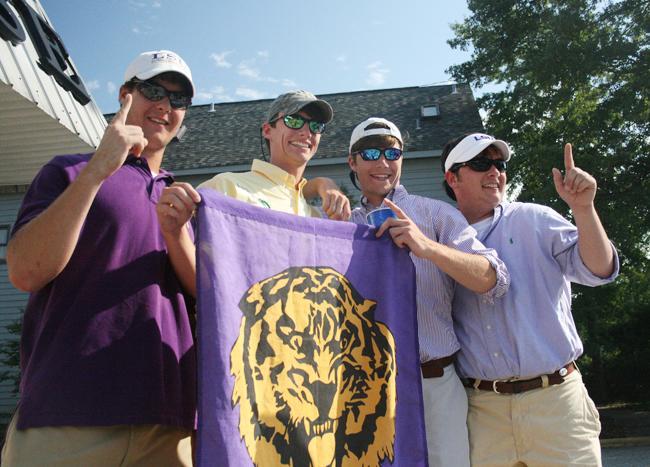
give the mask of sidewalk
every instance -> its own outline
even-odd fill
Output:
[[[643,407],[631,405],[632,406],[615,406],[599,407],[600,416],[602,428],[600,437],[602,447],[620,447],[643,446],[650,446],[650,411]]]

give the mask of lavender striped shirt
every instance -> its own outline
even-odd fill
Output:
[[[581,260],[578,248],[578,233],[576,227],[551,208],[531,203],[503,203],[496,208],[490,226],[478,236],[484,244],[497,250],[510,271],[512,282],[508,293],[490,304],[478,299],[476,294],[459,285],[453,301],[456,334],[462,347],[457,360],[459,370],[462,376],[488,380],[532,377],[553,372],[579,357],[583,350],[571,312],[571,281],[592,287],[613,281],[619,270],[618,257],[614,248],[615,270],[609,278],[600,278],[591,273]]]
[[[389,198],[404,211],[418,226],[427,237],[440,243],[468,253],[478,254],[486,257],[497,273],[497,283],[491,290],[479,296],[482,302],[491,303],[507,291],[509,283],[508,271],[493,249],[485,248],[476,238],[476,232],[457,209],[445,202],[408,194],[405,188],[400,184]],[[418,331],[421,363],[453,354],[461,348],[453,330],[451,307],[456,283],[429,260],[423,260],[411,254],[416,270]],[[373,208],[362,202],[362,206],[354,209],[351,220],[356,223],[366,224],[365,216]]]

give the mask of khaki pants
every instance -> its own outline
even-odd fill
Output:
[[[496,467],[515,466],[519,467],[566,466],[585,466],[594,467],[602,465],[599,439],[600,427],[599,415],[593,402],[589,397],[579,372],[574,370],[563,383],[518,394],[502,394],[470,388],[466,388],[469,404],[468,421],[471,463],[473,467]]]
[[[191,431],[178,428],[159,425],[125,425],[102,427],[47,427],[18,430],[16,426],[17,414],[15,414],[8,428],[5,443],[2,452],[2,466],[11,467],[35,467],[40,466],[55,467],[88,466],[99,467],[132,466],[153,467],[166,466],[191,467],[192,463]]]

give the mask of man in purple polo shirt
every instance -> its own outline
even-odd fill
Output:
[[[388,230],[396,245],[409,248],[416,272],[417,292],[417,314],[428,459],[430,467],[469,467],[469,447],[466,423],[467,411],[467,399],[463,386],[454,369],[455,354],[460,347],[453,330],[452,317],[452,297],[459,283],[480,294],[480,300],[491,303],[508,290],[509,274],[494,250],[486,248],[476,239],[476,233],[468,224],[460,212],[448,203],[410,194],[400,183],[403,141],[401,133],[395,124],[383,118],[369,118],[356,126],[351,137],[348,159],[354,184],[358,180],[362,193],[361,206],[353,210],[352,221],[365,224],[366,213],[381,206],[391,206],[398,218],[387,219],[377,232],[378,237]]]
[[[121,105],[94,154],[57,156],[39,171],[25,196],[6,252],[10,281],[19,289],[32,292],[24,316],[21,344],[21,400],[9,428],[2,454],[2,465],[109,465],[191,465],[191,435],[195,421],[195,355],[190,323],[182,288],[172,270],[154,209],[163,189],[172,182],[171,174],[161,168],[165,149],[180,127],[194,91],[190,69],[179,56],[169,50],[141,53],[127,69],[119,94]]]
[[[455,330],[461,345],[457,363],[467,389],[469,404],[468,423],[472,466],[559,465],[600,466],[601,462],[599,439],[600,425],[597,410],[588,395],[574,361],[582,354],[583,348],[571,314],[571,282],[594,286],[611,282],[618,274],[618,257],[598,217],[594,204],[596,181],[592,176],[574,165],[571,146],[567,144],[564,151],[565,175],[553,168],[553,180],[558,194],[571,208],[576,226],[550,208],[535,204],[504,201],[507,162],[511,154],[507,144],[488,135],[476,133],[455,139],[444,148],[441,160],[445,177],[445,188],[485,245],[495,249],[506,264],[512,277],[509,293],[491,303],[486,303],[469,290],[459,286],[454,298],[453,309]]]

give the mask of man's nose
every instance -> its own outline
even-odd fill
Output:
[[[157,101],[157,108],[164,111],[168,112],[172,110],[172,108],[170,103],[169,96],[164,96],[161,100]]]

